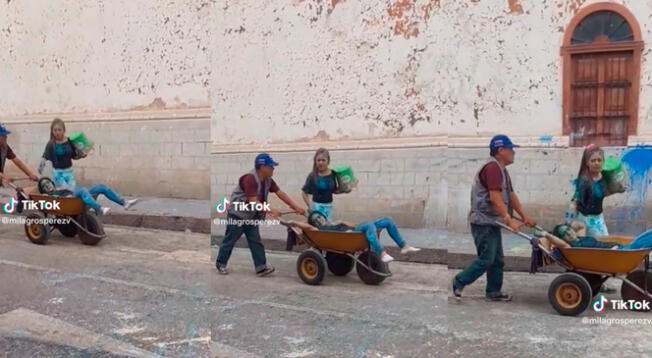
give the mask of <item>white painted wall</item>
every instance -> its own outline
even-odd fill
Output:
[[[215,144],[237,144],[306,141],[313,139],[330,139],[426,136],[445,133],[445,123],[433,113],[432,102],[437,87],[435,63],[442,53],[437,45],[434,14],[438,1],[431,0],[378,2],[363,1],[279,0],[274,1],[241,0],[225,1],[216,7],[216,33],[212,47],[218,49],[213,59],[212,97],[213,113],[212,137]]]
[[[562,132],[562,84],[560,48],[563,42],[564,30],[579,9],[601,1],[595,0],[555,0],[549,1],[517,0],[471,1],[447,2],[434,21],[449,41],[446,45],[449,54],[442,57],[438,64],[437,79],[438,96],[435,100],[436,115],[450,120],[451,124],[449,133],[452,138],[459,136],[486,135],[501,131],[516,136],[539,136],[548,135],[559,136]],[[639,135],[652,134],[652,72],[650,65],[652,54],[649,49],[652,43],[652,22],[648,21],[652,13],[652,0],[622,0],[610,2],[623,4],[635,15],[641,27],[646,49],[642,60],[641,92],[639,100]],[[510,3],[519,5],[523,12],[516,11],[510,12]]]
[[[123,0],[102,1],[88,0],[66,0],[56,1],[22,0],[0,2],[0,94],[0,117],[9,117],[23,114],[126,110],[173,108],[209,106],[209,90],[210,68],[209,63],[212,1],[189,0],[173,1],[141,0],[137,1]]]

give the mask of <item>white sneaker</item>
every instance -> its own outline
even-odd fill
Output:
[[[417,252],[421,250],[420,248],[410,247],[412,246],[407,245],[401,249],[401,254],[406,254],[414,252]]]
[[[381,255],[381,259],[384,263],[388,263],[394,260],[394,258],[385,252],[384,251]]]
[[[108,207],[102,207],[100,210],[100,214],[102,215],[106,215],[110,210],[110,208]]]
[[[125,203],[123,207],[126,211],[127,210],[131,207],[140,200],[137,198],[133,198],[135,199],[127,200]]]

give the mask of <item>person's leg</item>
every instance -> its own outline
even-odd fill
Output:
[[[91,195],[95,197],[99,195],[104,195],[108,199],[122,206],[125,204],[125,200],[118,194],[110,188],[104,185],[95,185],[88,190]]]
[[[487,248],[494,251],[494,262],[487,267],[487,276],[486,297],[495,297],[501,295],[501,292],[503,280],[504,256],[502,244],[502,238],[500,228],[496,227],[492,227],[490,234],[490,243]]]
[[[375,227],[379,230],[386,229],[390,236],[397,245],[398,247],[402,248],[406,246],[405,242],[401,236],[393,220],[388,217],[384,217],[374,222]]]
[[[454,279],[457,285],[462,287],[471,284],[484,274],[493,263],[495,259],[496,249],[491,245],[495,245],[495,238],[491,237],[493,230],[491,225],[471,225],[472,234],[478,257],[470,266],[456,275]]]
[[[217,259],[217,264],[225,268],[231,255],[235,244],[242,235],[243,231],[243,226],[233,225],[228,224],[226,228],[225,236],[220,247]]]
[[[261,238],[258,225],[244,225],[243,227],[244,233],[246,237],[256,272],[259,273],[267,268],[266,257],[265,249]]]
[[[368,222],[363,222],[356,227],[356,231],[360,231],[364,233],[367,240],[371,247],[373,251],[379,255],[381,255],[384,251],[378,239],[376,231],[376,227],[374,223]]]
[[[94,199],[90,192],[85,188],[79,187],[74,190],[74,196],[77,197],[81,198],[82,200],[85,204],[93,209],[98,213],[100,213],[101,209],[101,207]]]

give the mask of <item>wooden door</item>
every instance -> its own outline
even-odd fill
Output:
[[[633,110],[631,93],[632,81],[632,61],[633,55],[631,51],[621,52],[593,53],[572,55],[572,69],[571,96],[569,116],[571,128],[571,146],[583,146],[592,143],[602,146],[627,146],[628,128]]]

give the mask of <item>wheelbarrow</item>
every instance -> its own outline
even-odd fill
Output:
[[[377,254],[373,252],[363,232],[348,232],[317,230],[305,230],[295,225],[293,221],[279,220],[282,224],[293,230],[297,237],[297,245],[305,244],[309,247],[301,253],[297,260],[297,272],[302,281],[310,285],[319,285],[325,277],[327,268],[334,276],[344,276],[351,272],[354,266],[360,279],[367,285],[378,285],[392,275],[387,264],[383,262]]]
[[[19,214],[25,211],[26,218],[25,225],[25,234],[33,244],[46,245],[53,230],[58,229],[61,234],[67,237],[73,237],[78,236],[81,242],[86,245],[97,245],[106,235],[104,231],[103,224],[96,214],[90,211],[81,199],[76,197],[60,197],[36,193],[28,193],[23,189],[9,182],[9,186],[16,190],[16,195],[19,203],[16,210]],[[42,202],[38,210],[24,210],[23,201]]]
[[[536,242],[534,237],[520,231],[516,232],[506,225],[500,222],[495,223],[501,227],[515,233],[533,243],[547,256],[553,261],[568,271],[556,277],[549,286],[548,293],[548,299],[553,308],[561,315],[576,316],[584,312],[591,303],[593,298],[598,295],[602,284],[609,278],[614,278],[622,281],[621,296],[624,301],[632,300],[641,303],[640,307],[652,306],[652,274],[649,270],[650,264],[649,254],[652,249],[624,250],[597,248],[583,248],[577,247],[555,248],[551,250]],[[599,241],[614,242],[624,245],[630,244],[633,238],[617,236],[600,237]],[[546,236],[551,235],[537,225],[536,229],[544,232]]]

